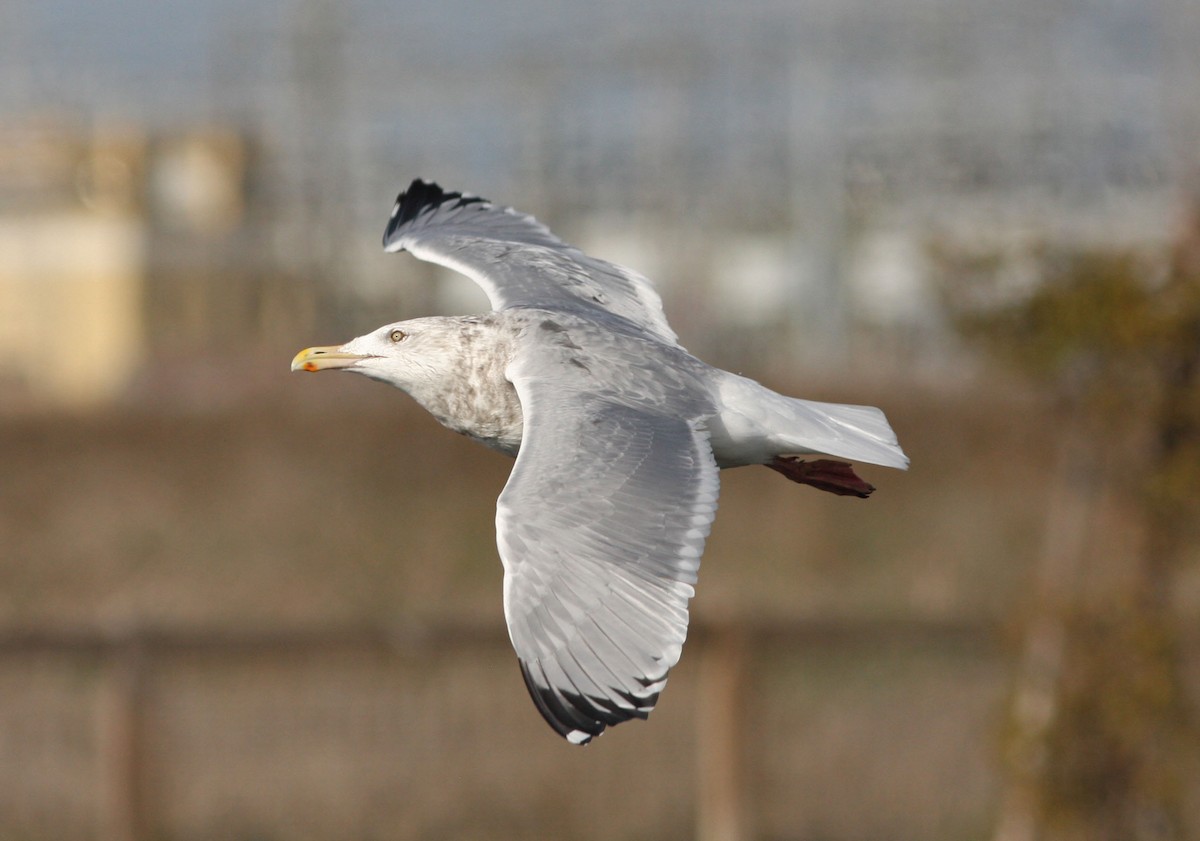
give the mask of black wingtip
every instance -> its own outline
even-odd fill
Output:
[[[424,212],[444,205],[449,202],[455,202],[454,207],[460,207],[471,204],[487,203],[486,199],[453,191],[446,191],[435,182],[427,182],[418,178],[412,181],[408,188],[399,194],[385,230],[383,240],[385,248],[400,227],[416,219]]]
[[[525,684],[536,707],[546,722],[561,736],[571,743],[577,745],[585,745],[607,728],[605,723],[585,714],[573,704],[565,703],[548,686],[543,672],[541,681],[535,679],[528,664],[518,659]]]

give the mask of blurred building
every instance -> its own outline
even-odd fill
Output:
[[[81,408],[102,405],[120,397],[146,360],[172,345],[183,348],[226,330],[246,330],[254,337],[267,283],[253,271],[259,264],[240,252],[253,250],[244,231],[247,142],[234,130],[205,127],[151,135],[144,127],[47,118],[6,127],[0,140],[0,348],[6,362],[0,375],[7,403]],[[239,265],[240,271],[219,272],[222,265]]]
[[[63,130],[59,125],[34,125],[4,130],[0,145],[0,271],[0,354],[5,361],[0,374],[7,403],[26,397],[36,402],[73,406],[93,405],[113,398],[128,383],[143,355],[143,289],[145,278],[145,225],[136,202],[136,187],[144,160],[144,145],[139,132],[121,128],[103,129],[87,134]]]
[[[733,349],[726,364],[761,364],[764,351],[744,327],[765,314],[775,321],[782,364],[847,359],[862,335],[947,357],[926,259],[930,244],[1003,255],[1017,264],[1041,242],[1164,244],[1182,185],[1200,169],[1193,142],[1200,125],[1200,97],[1195,94],[1200,17],[1193,5],[1024,0],[999,6],[978,0],[906,0],[902,2],[730,3],[569,4],[553,14],[533,0],[480,9],[289,0],[252,6],[212,2],[190,5],[179,26],[148,31],[132,17],[94,13],[91,35],[70,37],[27,0],[5,9],[0,67],[0,112],[20,123],[49,101],[88,124],[115,112],[143,127],[148,165],[134,175],[149,232],[146,249],[146,341],[157,350],[267,343],[315,330],[331,339],[392,317],[482,305],[464,279],[379,253],[379,235],[396,192],[417,175],[532,211],[571,242],[642,269],[662,288],[671,317],[694,350]]]

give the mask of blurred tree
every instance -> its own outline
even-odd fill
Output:
[[[1015,283],[1003,258],[939,254],[947,303],[962,333],[1050,392],[1061,410],[1062,454],[1047,513],[1047,540],[1022,634],[1022,650],[1003,747],[1010,784],[996,832],[997,841],[1048,839],[1172,839],[1186,837],[1185,785],[1197,742],[1180,674],[1185,640],[1174,594],[1179,573],[1196,545],[1200,523],[1200,202],[1196,202],[1170,254],[1147,255],[1130,250],[1039,250],[1030,283]],[[1102,501],[1114,495],[1136,515],[1141,541],[1115,543],[1102,514],[1113,510]],[[1120,554],[1117,571],[1100,569],[1104,555]]]

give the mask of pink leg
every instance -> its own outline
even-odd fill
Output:
[[[823,459],[807,461],[794,456],[778,456],[765,465],[796,482],[810,485],[824,491],[840,495],[848,495],[866,498],[876,489],[857,475],[850,464],[839,461]]]

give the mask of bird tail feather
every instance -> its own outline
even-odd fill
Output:
[[[780,437],[786,441],[794,441],[798,452],[817,452],[851,460],[903,469],[907,468],[909,461],[899,444],[895,433],[881,410],[870,406],[830,403],[779,396],[787,402],[789,421],[782,429]]]

